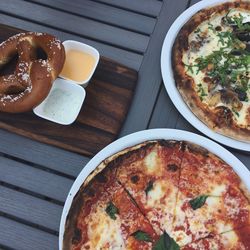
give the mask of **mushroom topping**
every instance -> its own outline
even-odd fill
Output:
[[[237,93],[236,93],[233,91],[229,89],[222,89],[221,91],[220,89],[221,97],[221,101],[225,104],[231,105],[232,108],[238,111],[240,111],[243,105],[239,99]]]
[[[190,48],[192,52],[198,52],[202,45],[203,44],[199,41],[191,41],[190,44]]]
[[[247,93],[241,89],[240,88],[236,88],[234,91],[238,94],[238,97],[240,101],[246,101],[247,97]]]
[[[234,33],[239,40],[245,42],[249,42],[250,40],[250,31],[244,30],[246,31],[235,31]]]
[[[212,106],[213,107],[218,105],[221,101],[221,93],[219,92],[214,92],[211,96],[209,100],[209,106]]]
[[[210,93],[212,91],[216,88],[217,84],[213,79],[207,76],[203,78],[203,81],[207,84],[208,88],[208,92]]]

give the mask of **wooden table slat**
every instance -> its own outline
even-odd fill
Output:
[[[35,4],[23,1],[15,0],[10,0],[6,1],[0,1],[0,9],[3,13],[8,15],[17,17],[49,27],[51,27],[74,34],[80,35],[84,35],[84,37],[91,38],[100,42],[103,42],[120,48],[124,48],[133,51],[143,53],[146,49],[149,41],[149,37],[144,35],[133,32],[119,28],[115,27],[95,21],[70,14],[52,9],[47,7],[39,6]]]
[[[0,182],[4,182],[35,193],[44,196],[48,197],[57,201],[59,201],[63,204],[65,201],[69,191],[73,183],[73,180],[51,173],[17,162],[6,158],[0,157]]]
[[[89,158],[67,151],[38,142],[32,140],[0,129],[0,152],[19,158],[19,159],[43,166],[47,168],[63,174],[76,177],[89,160]]]
[[[137,32],[150,35],[155,27],[156,19],[146,16],[124,10],[109,6],[96,2],[88,0],[76,0],[69,2],[65,2],[65,0],[29,0],[29,2],[39,3],[40,4],[64,11],[65,10],[70,13],[79,15],[80,16],[85,17],[105,23],[109,24]]]
[[[142,61],[143,56],[135,53],[118,48],[102,43],[75,35],[70,34],[62,31],[44,26],[31,22],[0,13],[0,23],[3,24],[26,30],[40,32],[46,32],[52,34],[56,36],[61,40],[74,40],[88,44],[98,49],[101,55],[105,56],[134,69],[138,71]]]
[[[17,222],[4,217],[0,216],[0,245],[8,247],[12,249],[25,250],[31,249],[40,250],[54,250],[58,249],[58,237],[54,235],[41,231],[37,229]]]
[[[190,2],[190,6],[191,6],[199,2],[201,0],[191,0]]]
[[[176,15],[180,14],[187,6],[189,0],[166,0],[163,4],[163,6],[160,14],[154,31],[152,35],[148,49],[144,56],[143,60],[142,65],[139,72],[139,79],[134,99],[132,105],[132,107],[129,112],[124,126],[120,135],[121,136],[137,131],[144,129],[148,126],[155,102],[160,89],[160,85],[162,80],[160,68],[160,57],[162,44],[165,37],[167,31],[176,17]]]
[[[152,16],[157,17],[161,9],[162,3],[158,1],[154,0],[135,0],[137,1],[131,0],[95,0],[96,2],[100,2],[128,10],[144,14]]]
[[[63,207],[53,203],[43,200],[21,192],[16,191],[0,185],[0,212],[5,213],[11,216],[28,222],[39,226],[45,230],[54,232],[58,232],[59,229],[60,219]]]
[[[159,101],[156,102],[156,105],[154,110],[158,112],[153,112],[149,125],[149,128],[157,128],[155,127],[164,128],[172,128],[176,125],[179,115],[175,107],[167,94],[167,93],[165,89],[162,85],[158,99]]]

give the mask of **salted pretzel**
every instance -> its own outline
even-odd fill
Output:
[[[61,42],[53,36],[43,33],[26,32],[28,33],[21,33],[13,36],[0,44],[0,68],[7,64],[17,53],[18,55],[18,61],[14,72],[9,75],[0,76],[0,111],[15,113],[25,112],[30,110],[40,104],[47,96],[52,86],[53,81],[55,80],[61,71],[65,60],[65,51]],[[37,49],[40,48],[46,53],[47,59],[45,60],[41,59],[37,59]]]

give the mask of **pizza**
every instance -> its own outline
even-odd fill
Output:
[[[199,11],[183,26],[177,35],[172,51],[172,67],[177,88],[179,91],[184,101],[196,116],[211,129],[226,136],[242,141],[250,142],[250,0],[236,0],[231,1]]]
[[[124,150],[106,159],[88,176],[75,196],[66,219],[63,241],[63,250],[95,250],[102,249],[159,250],[192,250],[212,249],[225,250],[250,250],[250,193],[237,175],[230,166],[218,157],[201,147],[186,141],[160,140],[147,141]]]

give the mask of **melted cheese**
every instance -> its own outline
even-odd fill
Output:
[[[234,231],[230,231],[219,235],[217,235],[212,238],[198,240],[192,243],[187,246],[187,249],[201,250],[205,250],[209,249],[213,250],[222,249],[239,249],[244,250],[245,248],[241,243],[237,235]],[[185,247],[184,250],[186,249]]]
[[[160,204],[161,202],[161,198],[164,197],[166,189],[164,183],[164,181],[158,181],[154,183],[154,186],[152,190],[148,192],[148,195],[147,204],[149,207],[153,207],[157,205],[157,203]]]
[[[152,190],[148,192],[146,205],[146,209],[148,209],[147,217],[150,221],[152,224],[156,223],[161,226],[160,227],[162,231],[167,231],[165,232],[171,233],[173,224],[174,211],[176,203],[177,189],[176,187],[172,186],[164,179],[160,179],[156,181],[155,180]],[[156,229],[157,233],[161,234],[161,232],[154,227]]]
[[[249,107],[249,103],[245,102],[241,102],[243,103],[243,106],[241,110],[239,112],[238,110],[238,115],[234,114],[234,118],[236,115],[236,118],[239,124],[243,125],[243,126],[248,124],[246,119],[246,115],[248,111],[247,110]],[[250,99],[250,95],[249,93],[249,97]]]
[[[100,207],[98,207],[96,213],[92,213],[91,216],[88,221],[88,232],[87,230],[89,241],[80,249],[83,250],[87,249],[92,250],[99,250],[110,249],[121,250],[125,249],[125,244],[122,236],[121,227],[121,222],[119,216],[117,216],[116,220],[111,219],[106,213],[104,208]]]
[[[157,167],[157,162],[158,156],[157,151],[153,151],[147,155],[144,160],[144,161],[146,168],[147,172],[150,174],[150,173],[154,173],[156,171]]]
[[[220,196],[224,193],[226,192],[226,185],[222,184],[221,185],[213,186],[215,187],[211,190],[210,195],[219,196]]]
[[[223,199],[220,197],[208,197],[205,204],[201,208],[194,210],[190,207],[188,203],[190,199],[186,199],[179,193],[179,200],[177,204],[176,211],[176,216],[174,224],[174,231],[172,236],[180,246],[183,246],[190,243],[194,240],[198,240],[207,236],[212,232],[219,233],[227,231],[232,230],[233,225],[229,224],[223,216],[226,217],[223,213]],[[218,190],[222,190],[221,186]]]
[[[197,58],[209,56],[213,52],[219,50],[222,45],[219,41],[219,35],[215,34],[213,30],[209,29],[209,25],[212,25],[214,27],[221,26],[221,32],[232,31],[231,27],[220,25],[222,17],[219,15],[214,15],[208,21],[204,22],[199,26],[197,27],[198,33],[196,31],[192,32],[189,36],[189,44],[193,41],[198,41],[201,33],[205,38],[204,42],[198,51],[190,49],[183,56],[182,61],[187,65],[197,65]],[[194,80],[196,86],[196,90],[199,96],[202,88],[205,94],[201,99],[204,104],[208,106],[211,95],[208,92],[208,84],[204,82],[205,72],[201,71],[197,72],[196,68],[193,68],[193,73],[186,67],[187,70],[186,73],[191,76]],[[242,102],[243,106],[241,110],[233,113],[233,117],[237,124],[241,126],[249,126],[247,119],[248,108],[249,106],[249,102]],[[243,22],[250,22],[250,12],[234,9],[229,12],[229,17],[238,17],[240,13],[244,17]],[[220,103],[215,106],[225,106],[231,109],[230,105]],[[248,88],[247,95],[250,101],[250,91]],[[250,86],[250,79],[248,83]],[[227,40],[225,38],[225,43]]]

